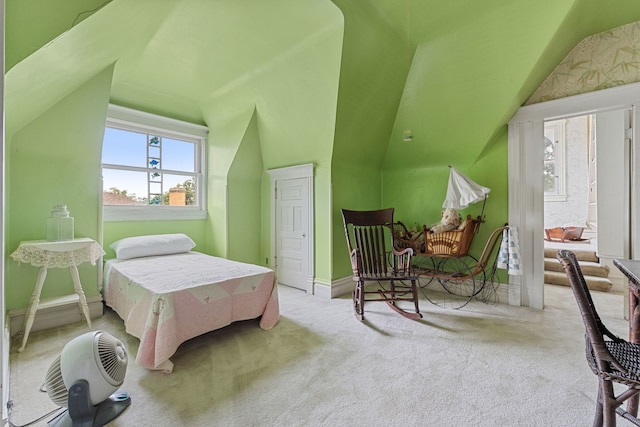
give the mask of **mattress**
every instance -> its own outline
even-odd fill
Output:
[[[138,365],[170,373],[174,369],[170,358],[184,341],[241,320],[260,318],[259,324],[262,329],[269,330],[279,321],[279,305],[274,271],[265,267],[214,257],[197,252],[187,252],[178,254],[137,258],[124,260],[114,259],[105,262],[105,268],[103,294],[105,302],[123,319],[127,333],[141,339],[135,360]]]

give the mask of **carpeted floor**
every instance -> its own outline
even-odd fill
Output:
[[[540,310],[472,302],[461,310],[444,309],[421,300],[422,321],[404,319],[381,303],[366,304],[366,322],[356,321],[348,297],[326,300],[286,287],[279,287],[281,320],[271,331],[262,331],[255,321],[241,322],[184,343],[174,356],[175,370],[169,375],[140,368],[133,361],[139,341],[125,334],[122,322],[111,310],[94,322],[95,328],[104,330],[125,341],[130,361],[123,389],[131,393],[132,405],[111,426],[440,426],[591,426],[597,383],[583,356],[583,327],[570,288],[545,286],[546,309]],[[14,405],[11,421],[20,426],[56,408],[40,390],[47,368],[68,340],[87,331],[85,324],[79,323],[63,328],[32,333],[24,353],[11,352],[10,396]],[[627,322],[623,318],[623,295],[608,293],[592,293],[603,322],[615,333],[627,337]],[[47,425],[43,420],[35,426]]]

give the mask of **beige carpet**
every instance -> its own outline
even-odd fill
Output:
[[[109,311],[94,324],[125,341],[131,359],[123,389],[131,393],[132,405],[112,426],[486,426],[590,426],[592,421],[597,383],[583,356],[583,328],[570,288],[546,286],[545,310],[489,305],[475,301],[460,310],[443,309],[421,300],[424,319],[413,322],[397,315],[380,302],[366,305],[366,322],[356,321],[348,298],[324,300],[290,288],[280,287],[281,321],[270,331],[262,331],[255,321],[242,322],[184,343],[173,358],[175,369],[171,375],[146,370],[133,364],[138,341],[124,333],[122,321]],[[39,389],[48,366],[68,340],[87,331],[81,323],[60,329],[33,333],[24,353],[11,352],[10,398],[15,402],[11,422],[20,426],[56,408]],[[627,323],[622,317],[623,296],[619,294],[594,292],[594,300],[604,321],[612,331],[626,337]],[[34,425],[45,426],[45,420]]]

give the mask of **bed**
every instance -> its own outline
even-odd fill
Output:
[[[106,261],[104,269],[104,285],[102,291],[106,305],[110,307],[123,319],[127,333],[141,339],[135,361],[141,366],[169,373],[174,369],[170,359],[182,342],[237,321],[260,318],[259,324],[262,329],[269,330],[279,321],[279,305],[274,271],[268,268],[207,255],[191,250],[195,245],[185,234],[169,235],[140,236],[124,239],[113,244],[117,258]],[[183,243],[177,246],[175,240],[179,240]]]

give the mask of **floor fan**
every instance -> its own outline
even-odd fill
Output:
[[[120,415],[132,402],[127,392],[115,392],[124,381],[127,364],[126,350],[122,342],[104,331],[93,331],[77,337],[67,343],[60,354],[51,364],[46,374],[45,385],[48,395],[53,402],[67,409],[50,421],[47,426],[54,427],[97,427],[105,425]]]

